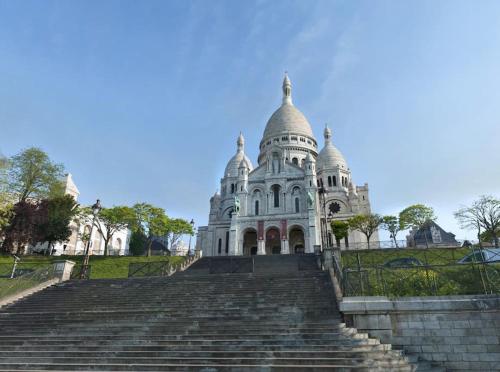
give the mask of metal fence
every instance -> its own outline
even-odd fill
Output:
[[[0,298],[11,296],[28,289],[55,278],[57,276],[54,269],[54,265],[50,264],[42,267],[39,267],[28,273],[12,278],[4,278],[0,279]]]
[[[483,250],[476,247],[466,247],[462,248],[398,249],[369,250],[353,252],[341,252],[337,250],[333,260],[337,265],[335,273],[341,284],[343,296],[376,296],[381,295],[391,297],[482,294],[500,293],[500,250],[488,249]],[[340,252],[342,257],[338,259]]]

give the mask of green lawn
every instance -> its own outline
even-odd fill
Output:
[[[136,262],[147,262],[168,261],[174,264],[182,262],[185,257],[151,256],[153,257],[137,256],[110,256],[106,257],[100,256],[91,256],[90,260],[91,272],[91,279],[110,278],[127,278],[129,263]],[[83,256],[52,256],[48,257],[40,256],[23,256],[19,265],[20,268],[33,269],[39,267],[48,265],[55,261],[67,259],[76,262],[77,266],[83,262]],[[8,256],[0,256],[0,275],[4,275],[10,272],[13,261],[12,257]]]
[[[500,264],[458,264],[457,261],[472,252],[471,248],[460,248],[396,249],[387,249],[348,251],[341,251],[344,274],[344,288],[346,296],[357,296],[364,295],[368,296],[385,295],[391,297],[476,294],[500,293]],[[421,261],[425,266],[406,268],[392,268],[383,266],[387,262],[399,258],[412,257]]]
[[[410,249],[406,248],[398,249],[385,249],[350,251],[341,251],[343,268],[357,268],[359,263],[359,267],[369,267],[380,266],[389,261],[398,258],[411,257],[419,259],[422,262],[431,265],[436,265],[453,264],[466,255],[471,252],[471,248],[440,248],[418,249]]]

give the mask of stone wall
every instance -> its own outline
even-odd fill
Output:
[[[368,333],[373,337],[379,337],[383,343],[391,343],[393,347],[403,349],[409,354],[417,355],[419,359],[432,362],[451,370],[476,370],[483,369],[498,370],[500,363],[500,295],[487,295],[485,296],[455,296],[402,298],[390,301],[387,297],[345,297],[340,304],[340,309],[344,314],[347,324]]]

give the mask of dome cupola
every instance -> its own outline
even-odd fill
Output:
[[[330,169],[334,169],[338,166],[342,169],[347,171],[348,167],[346,161],[342,154],[333,144],[331,139],[332,137],[332,131],[326,124],[325,128],[324,133],[325,144],[323,148],[320,152],[317,159],[316,168],[319,171]]]
[[[252,164],[249,158],[245,155],[244,150],[244,138],[241,132],[237,140],[237,152],[230,160],[227,165],[225,169],[224,177],[238,177],[238,168],[243,160],[250,173],[253,168]]]

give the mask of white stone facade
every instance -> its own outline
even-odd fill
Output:
[[[210,200],[209,226],[198,227],[197,247],[205,256],[235,255],[312,253],[322,245],[331,244],[336,240],[329,231],[322,234],[321,223],[334,219],[345,220],[357,214],[371,213],[367,186],[353,186],[351,172],[342,154],[331,142],[331,131],[327,126],[324,133],[325,145],[318,154],[318,146],[310,125],[305,117],[292,103],[290,79],[286,75],[283,84],[283,102],[279,109],[272,115],[267,124],[260,145],[258,165],[255,169],[244,151],[244,137],[240,134],[237,141],[237,151],[226,166],[220,189]],[[367,241],[359,232],[351,232],[342,246]],[[378,234],[374,234],[371,240],[378,240]],[[317,192],[321,189],[325,190],[323,194]]]

